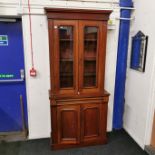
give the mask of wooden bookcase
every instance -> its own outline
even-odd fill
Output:
[[[51,79],[50,102],[51,100],[51,114],[52,130],[51,137],[52,141],[51,145],[53,149],[57,149],[90,145],[102,144],[107,142],[106,132],[107,116],[107,109],[109,94],[104,89],[104,77],[106,48],[107,28],[107,21],[111,12],[107,10],[94,10],[60,9],[50,9],[46,9],[48,19],[49,35],[50,57]]]

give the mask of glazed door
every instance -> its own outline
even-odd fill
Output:
[[[95,95],[99,94],[100,95],[103,93],[104,89],[104,66],[105,62],[104,61],[105,53],[105,49],[106,39],[105,41],[106,35],[106,24],[103,23],[105,22],[97,21],[79,21],[79,69],[79,90],[80,94],[91,94]]]
[[[54,89],[57,95],[73,95],[77,93],[78,87],[78,63],[78,58],[77,54],[78,50],[78,22],[73,20],[64,20],[66,21],[60,20],[54,20],[53,26],[54,28],[53,36],[54,38],[54,54],[53,58],[54,62],[53,66],[54,74],[54,81],[55,87]]]
[[[57,115],[58,121],[57,119],[58,125],[58,142],[62,144],[78,144],[80,141],[80,106],[78,105],[72,106],[74,105],[68,105],[66,106],[62,106],[58,107]]]

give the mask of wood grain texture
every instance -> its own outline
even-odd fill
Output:
[[[102,114],[101,108],[101,104],[99,103],[92,103],[90,102],[89,104],[85,104],[81,106],[81,118],[82,122],[81,127],[81,141],[84,142],[94,141],[98,141],[103,138],[101,137],[102,133],[101,126],[102,126],[101,117],[104,116],[100,114]]]
[[[49,33],[50,62],[51,89],[49,91],[49,95],[51,107],[51,122],[52,126],[51,141],[51,147],[54,149],[61,149],[75,147],[87,146],[92,145],[103,144],[107,142],[106,130],[107,126],[107,111],[108,107],[109,93],[104,90],[105,64],[106,49],[107,27],[107,21],[111,12],[112,11],[106,10],[91,10],[69,9],[50,9],[46,9],[48,19]],[[58,28],[62,27],[65,34],[69,32],[66,27],[73,27],[73,36],[72,40],[73,46],[73,60],[71,60],[73,64],[73,87],[63,88],[60,85],[61,71],[66,68],[60,68],[60,57],[61,59],[60,50],[60,32]],[[85,57],[90,58],[88,54],[87,57],[84,53],[85,48],[84,45],[85,40],[84,31],[85,27],[97,27],[97,45],[95,51],[94,49],[86,50],[89,52],[96,51],[96,56],[91,59],[85,61],[94,61],[95,59],[96,68],[92,65],[90,65],[87,72],[95,70],[95,71],[96,85],[94,85],[87,87],[86,86],[84,78],[85,75],[84,70],[84,61]],[[89,38],[95,32],[88,32]],[[88,84],[94,83],[88,78]],[[65,49],[63,53],[67,53]],[[68,43],[66,42],[64,48]],[[62,55],[66,58],[67,56]],[[68,37],[69,35],[65,35]]]
[[[80,106],[75,105],[71,105],[67,106],[63,105],[65,106],[59,106],[57,109],[58,113],[57,111],[58,130],[58,143],[63,144],[78,144],[80,141],[79,136],[80,138]]]
[[[112,11],[113,10],[92,10],[76,9],[72,9],[56,8],[45,8],[47,15],[48,19],[67,19],[74,20],[72,19],[77,20],[92,20],[103,21],[107,21],[109,18],[109,16]]]
[[[105,95],[105,100],[101,98],[96,98],[92,99],[90,98],[74,100],[74,101],[69,99],[67,100],[62,100],[56,101],[56,106],[54,105],[50,105],[56,109],[52,113],[52,131],[56,133],[53,134],[52,140],[54,137],[53,143],[51,144],[53,149],[60,149],[72,147],[86,146],[91,145],[103,144],[107,142],[106,130],[107,126],[107,109],[108,101],[106,96]],[[57,113],[57,116],[54,115]],[[105,102],[102,101],[104,100]]]

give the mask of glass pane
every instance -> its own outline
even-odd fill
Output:
[[[66,88],[73,87],[73,57],[74,59],[73,52],[73,27],[71,26],[59,26],[59,38],[60,60],[60,88]]]
[[[96,64],[97,52],[97,48],[98,28],[96,27],[90,26],[88,26],[84,28],[84,82],[83,80],[84,84],[84,87],[92,87],[96,86]]]

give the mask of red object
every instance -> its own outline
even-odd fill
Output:
[[[32,33],[32,25],[31,12],[30,4],[30,0],[28,0],[28,4],[29,16],[29,20],[30,34],[30,39],[31,53],[31,61],[32,69],[30,71],[30,76],[31,76],[35,77],[37,74],[36,70],[34,68],[34,62],[33,49],[33,45],[32,36],[33,38]]]
[[[30,71],[30,76],[35,77],[37,76],[37,72],[33,67]]]

